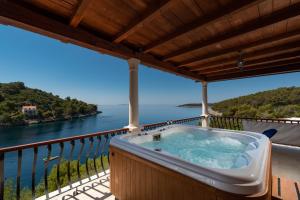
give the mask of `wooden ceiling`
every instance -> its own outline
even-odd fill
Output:
[[[133,57],[140,59],[143,64],[151,67],[195,80],[216,81],[290,72],[300,71],[300,0],[122,0],[0,0],[0,24],[11,25],[35,32],[69,43],[79,45],[103,53],[126,59]],[[237,64],[238,60],[243,61],[244,65],[240,68]]]

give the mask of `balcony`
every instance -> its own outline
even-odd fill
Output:
[[[32,1],[0,0],[0,23],[17,27],[47,36],[62,41],[127,60],[129,65],[129,122],[127,128],[11,147],[0,149],[0,198],[33,199],[97,199],[114,198],[109,192],[109,173],[114,173],[111,167],[109,145],[112,137],[140,131],[139,117],[138,72],[140,62],[150,67],[202,83],[202,126],[206,128],[210,126],[224,129],[253,130],[261,132],[260,128],[274,126],[281,130],[280,138],[272,138],[273,146],[272,166],[273,177],[270,185],[274,199],[286,198],[289,194],[300,200],[299,185],[299,148],[292,136],[285,136],[289,131],[288,126],[298,127],[300,123],[291,120],[226,118],[222,117],[210,117],[208,111],[207,84],[212,82],[294,72],[300,72],[299,44],[300,26],[299,20],[300,12],[300,3],[295,1],[246,0],[242,1],[222,1],[212,0],[208,2],[202,1],[159,1],[154,4],[149,1],[93,1],[89,0],[75,1],[60,1],[56,0]],[[143,126],[145,130],[168,125],[168,122]],[[16,167],[15,174],[8,174],[5,166],[10,163],[10,167]],[[183,123],[200,119],[196,118],[172,121],[172,123]],[[171,195],[176,192],[181,196],[181,191],[168,188]],[[24,187],[24,179],[31,182]],[[167,187],[173,182],[164,184],[158,183]],[[282,177],[290,178],[295,181],[286,180]],[[201,199],[208,199],[204,193]],[[15,155],[8,158],[8,154]],[[159,194],[166,193],[159,190]]]
[[[128,129],[118,129],[109,131],[77,136],[10,147],[0,149],[0,167],[1,195],[7,198],[9,195],[12,199],[13,195],[18,199],[39,199],[37,200],[49,199],[114,199],[114,196],[110,193],[109,144],[112,137],[120,135],[128,134]],[[283,177],[294,180],[295,184],[299,184],[300,178],[299,170],[300,162],[299,154],[300,148],[277,144],[273,144],[272,153],[272,173],[273,177]],[[267,119],[248,119],[225,117],[215,117],[211,116],[209,122],[210,126],[216,128],[241,130],[245,129],[243,121],[249,121],[252,123],[266,123],[271,125],[275,123],[283,127],[287,125],[291,125],[299,126],[300,121]],[[201,121],[201,117],[191,118],[171,121],[154,124],[145,125],[143,130],[147,131],[172,124],[199,124]],[[31,188],[24,186],[22,180],[28,176],[28,171],[24,172],[23,166],[30,160],[32,161],[30,175]],[[5,166],[8,162],[13,162],[17,164],[17,170],[14,177],[10,177],[5,170]],[[15,161],[5,159],[7,154],[16,154]],[[42,176],[37,177],[37,171],[43,171]],[[9,189],[10,180],[14,180]],[[29,153],[32,158],[28,160]],[[22,158],[26,156],[26,161]]]
[[[0,182],[1,184],[0,197],[7,199],[13,198],[20,199],[33,199],[64,199],[72,198],[78,196],[87,195],[91,192],[90,196],[100,199],[113,198],[109,191],[109,144],[112,137],[119,135],[127,134],[130,129],[124,128],[122,129],[112,130],[108,131],[65,138],[39,142],[4,148],[0,148]],[[182,123],[191,123],[198,124],[201,117],[195,117],[186,119],[174,120],[171,122],[177,124]],[[142,130],[149,130],[168,125],[171,121],[160,123],[145,125]],[[6,173],[7,169],[6,163],[17,163],[16,172],[12,175]],[[30,179],[30,187],[22,181]]]

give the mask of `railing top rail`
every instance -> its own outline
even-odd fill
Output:
[[[277,122],[275,121],[279,122],[278,121],[284,122],[282,121],[287,122],[296,122],[296,123],[300,121],[300,120],[296,120],[281,118],[255,118],[245,117],[241,117],[227,116],[229,117],[225,116],[227,117],[223,116],[213,116],[211,117],[226,118],[232,118],[236,119],[249,120],[257,120],[262,121],[260,120],[267,121],[272,121]]]
[[[130,129],[126,128],[121,128],[123,129],[118,129],[105,131],[87,134],[74,136],[56,139],[38,142],[20,145],[13,146],[0,148],[0,153],[5,153],[10,152],[27,149],[36,147],[45,146],[50,144],[54,144],[59,143],[71,141],[88,138],[98,136],[105,135],[118,132],[124,131],[128,131]]]
[[[87,138],[114,133],[124,131],[129,131],[129,129],[127,128],[121,128],[123,129],[118,129],[105,131],[88,134],[74,136],[56,139],[51,140],[43,141],[32,143],[19,145],[7,147],[0,148],[0,153],[12,152],[15,151],[27,149],[32,148],[49,145],[49,144],[53,144],[71,141]],[[201,117],[202,116],[198,117],[194,117],[181,119],[173,120],[169,120],[175,122],[176,122],[188,120],[200,119]],[[159,123],[148,124],[144,125],[144,127],[148,127],[161,125],[165,125],[168,123],[166,122],[161,122]]]
[[[146,124],[142,126],[145,128],[146,127],[158,126],[163,125],[167,125],[167,122],[161,122],[159,123]]]
[[[195,117],[185,118],[182,119],[172,120],[173,122],[180,121],[188,120],[201,119],[202,117],[203,116],[199,116]]]
[[[175,122],[187,120],[201,119],[203,117],[199,116],[198,117],[184,118],[182,119],[170,120],[163,122],[156,123],[148,124],[143,125],[144,127],[155,126],[167,124],[167,123],[173,121],[171,122]]]

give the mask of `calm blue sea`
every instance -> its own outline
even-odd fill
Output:
[[[16,145],[65,137],[96,132],[106,130],[121,128],[128,125],[128,105],[113,105],[111,106],[100,106],[99,108],[103,113],[81,119],[76,119],[68,121],[63,121],[29,126],[4,128],[0,128],[0,147]],[[168,120],[199,116],[201,113],[201,108],[186,108],[169,105],[140,105],[140,123],[144,124],[160,122]],[[32,150],[23,152],[22,171],[22,186],[30,186],[31,182],[32,154]],[[17,170],[17,153],[8,153],[5,158],[5,174],[6,178],[15,178]],[[37,182],[43,175],[43,163],[41,159],[40,160],[37,165],[37,170],[36,174]],[[42,158],[46,155],[46,149],[40,149],[39,153],[39,157]],[[52,155],[58,155],[58,148],[54,146]],[[65,149],[67,153],[68,148],[66,147]],[[74,153],[76,156],[76,149]]]

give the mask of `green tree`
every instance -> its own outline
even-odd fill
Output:
[[[4,95],[0,93],[0,102],[1,102],[5,100],[5,96]]]
[[[245,117],[243,118],[252,117],[256,117],[257,111],[258,110],[253,107],[249,105],[245,105],[246,104],[239,106],[239,107],[236,113],[235,112],[236,117]]]
[[[23,113],[19,112],[16,113],[12,116],[11,117],[12,123],[15,124],[23,124],[24,122],[25,117]]]
[[[10,124],[12,121],[12,120],[8,113],[4,113],[0,115],[0,123],[6,124]]]
[[[53,117],[53,113],[49,110],[45,110],[47,111],[42,112],[42,115],[43,119],[48,119],[52,117]]]
[[[55,106],[54,109],[54,113],[56,118],[62,118],[64,113],[64,109],[63,108],[59,106]]]

